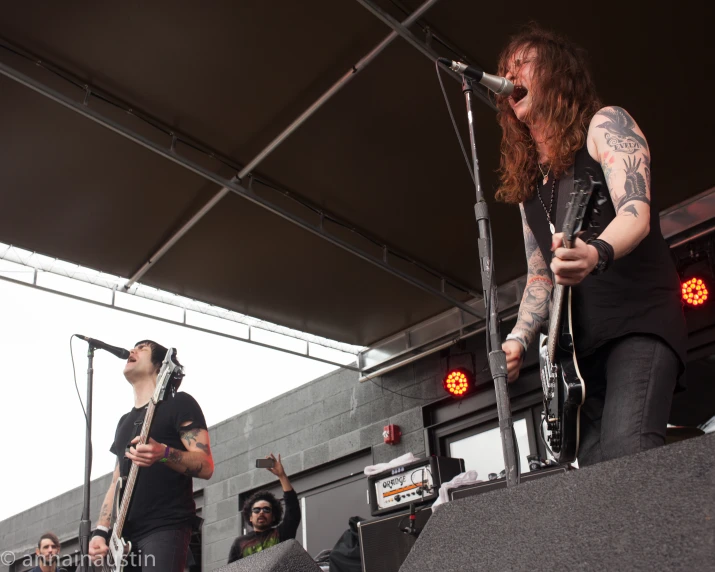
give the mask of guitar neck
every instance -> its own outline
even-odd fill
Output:
[[[558,342],[563,310],[563,302],[565,290],[564,286],[560,284],[555,284],[552,295],[552,305],[550,315],[548,338],[548,352],[551,363],[555,363],[556,354],[556,350]]]
[[[119,537],[121,537],[129,507],[129,505],[138,474],[139,467],[132,463],[131,467],[124,490],[114,529],[114,533]],[[146,444],[149,432],[155,411],[156,405],[153,400],[150,400],[147,409],[141,431],[139,444]]]

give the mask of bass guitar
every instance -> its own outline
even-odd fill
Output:
[[[122,572],[127,563],[127,556],[131,550],[131,542],[126,541],[122,535],[134,488],[140,468],[132,463],[128,476],[124,479],[118,479],[115,491],[113,512],[111,522],[111,533],[108,543],[109,550],[101,567],[102,572]],[[163,400],[169,382],[184,377],[183,368],[174,362],[175,348],[170,348],[167,352],[158,375],[155,392],[148,404],[141,430],[139,444],[146,444],[156,408],[159,402]]]

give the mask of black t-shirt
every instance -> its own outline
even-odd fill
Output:
[[[229,564],[244,557],[254,554],[289,539],[294,539],[301,520],[301,512],[297,494],[293,489],[284,492],[284,499],[285,511],[282,521],[278,526],[261,532],[252,531],[236,539],[231,547],[228,560]]]
[[[601,275],[590,275],[572,289],[572,308],[574,316],[574,344],[578,355],[586,356],[608,341],[633,333],[657,335],[671,346],[680,359],[682,372],[686,359],[687,330],[681,300],[680,282],[667,244],[662,235],[656,201],[652,199],[650,207],[650,232],[631,253],[613,262],[611,268]],[[587,229],[582,239],[587,240],[597,237],[616,216],[603,172],[599,163],[592,158],[585,146],[575,154],[575,177],[585,179],[585,173],[588,168],[601,183],[603,194],[607,199],[590,218],[596,225]],[[538,186],[536,192],[541,194],[541,202],[536,194],[523,204],[528,223],[538,243],[547,264],[551,262],[551,237],[542,200],[548,209],[553,179],[551,175],[546,184]],[[565,215],[565,207],[568,197],[557,197],[556,227],[559,232]]]
[[[176,529],[192,525],[195,514],[192,478],[171,469],[163,463],[157,462],[151,466],[140,468],[138,474],[122,536],[135,542],[147,534],[161,530]],[[167,396],[157,405],[149,434],[156,441],[180,451],[187,451],[180,438],[180,431],[188,429],[183,424],[191,420],[190,428],[207,429],[204,415],[196,400],[187,393],[179,392],[173,398],[167,391]],[[124,455],[131,440],[140,434],[147,406],[138,409],[134,408],[121,418],[117,426],[114,443],[110,449],[117,457],[122,478],[128,475],[131,463]]]

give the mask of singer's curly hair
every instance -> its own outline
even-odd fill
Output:
[[[147,344],[150,346],[152,351],[151,358],[152,363],[157,369],[158,372],[162,365],[164,359],[167,353],[168,349],[154,341],[146,339],[148,340],[142,340],[133,345],[136,347],[142,344]],[[170,382],[173,386],[173,391],[176,392],[181,384],[183,378],[183,374],[179,375],[174,375]],[[178,350],[174,355],[173,360],[177,365],[182,366],[178,359]]]
[[[271,504],[273,519],[272,523],[275,527],[281,520],[283,515],[283,509],[279,500],[271,493],[267,491],[258,491],[249,497],[244,503],[242,511],[244,518],[244,524],[250,524],[250,520],[253,506],[256,502],[262,501],[266,501]]]
[[[585,52],[567,39],[532,22],[515,35],[500,55],[498,69],[500,75],[505,76],[508,71],[508,65],[514,54],[525,53],[534,48],[536,53],[532,65],[534,70],[533,81],[530,90],[532,105],[528,122],[538,121],[547,126],[547,144],[549,148],[551,161],[551,171],[558,177],[573,163],[576,151],[584,146],[591,119],[601,107],[586,59]],[[538,152],[527,125],[515,117],[506,97],[497,97],[497,106],[499,110],[497,117],[502,130],[500,176],[501,184],[496,194],[497,199],[509,203],[519,203],[531,197],[534,193],[538,169]]]

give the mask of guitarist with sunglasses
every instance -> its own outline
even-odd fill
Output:
[[[124,368],[124,376],[132,387],[134,395],[134,408],[120,419],[111,450],[118,458],[110,487],[106,494],[89,547],[89,555],[96,559],[107,555],[112,511],[115,504],[115,492],[120,476],[126,477],[133,463],[139,469],[122,535],[132,546],[132,553],[127,555],[124,571],[184,572],[190,538],[197,519],[193,493],[193,478],[208,479],[212,476],[214,468],[206,422],[199,404],[187,393],[177,392],[181,377],[170,380],[164,399],[157,404],[146,444],[138,444],[140,432],[149,403],[155,391],[157,380],[167,349],[156,342],[145,340],[137,343],[131,351]]]
[[[512,96],[498,99],[498,119],[502,130],[500,182],[497,199],[520,206],[529,275],[515,326],[504,342],[509,382],[517,380],[525,352],[548,324],[554,284],[569,286],[574,355],[585,386],[585,396],[577,423],[578,463],[583,466],[663,445],[674,387],[684,369],[687,333],[682,307],[680,283],[666,243],[661,234],[658,213],[651,196],[651,153],[644,135],[632,117],[621,107],[601,107],[582,50],[555,34],[533,25],[514,37],[500,56],[499,73],[516,84]],[[557,219],[561,220],[559,187],[569,170],[577,180],[591,172],[602,190],[603,200],[592,210],[590,227],[566,249]]]

